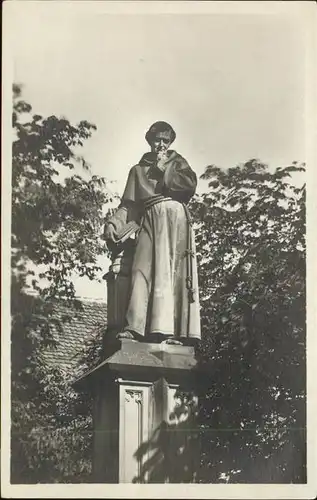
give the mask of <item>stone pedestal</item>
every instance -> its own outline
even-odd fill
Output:
[[[78,384],[88,384],[94,395],[94,437],[93,482],[100,483],[193,482],[195,478],[195,471],[199,465],[199,441],[195,425],[195,416],[197,401],[195,390],[197,379],[193,347],[177,346],[162,344],[139,343],[131,340],[122,340],[112,347],[113,354],[79,381]]]

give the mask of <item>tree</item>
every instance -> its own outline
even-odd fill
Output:
[[[203,341],[196,351],[201,365],[211,378],[210,386],[201,394],[200,429],[202,436],[202,454],[200,480],[208,482],[228,481],[251,482],[305,482],[305,186],[299,187],[288,181],[290,177],[303,171],[305,167],[296,163],[271,173],[267,166],[254,159],[244,164],[224,171],[214,166],[208,166],[203,177],[209,188],[205,194],[194,199],[191,206],[197,228],[197,247],[199,264]]]
[[[73,281],[74,275],[85,276],[92,280],[100,278],[100,268],[97,264],[97,257],[105,253],[105,244],[100,236],[103,219],[103,207],[113,199],[108,191],[105,179],[91,174],[89,165],[79,153],[81,147],[97,127],[85,121],[73,126],[66,118],[51,116],[47,118],[32,113],[32,107],[22,99],[21,86],[13,85],[13,109],[12,120],[14,135],[12,151],[12,237],[11,242],[12,256],[11,305],[12,325],[11,348],[12,356],[12,439],[11,476],[12,482],[52,482],[58,480],[72,480],[77,473],[84,474],[90,468],[77,458],[83,456],[88,446],[80,432],[86,432],[90,424],[89,398],[77,395],[69,386],[69,375],[56,368],[48,369],[42,356],[43,348],[55,342],[51,327],[62,329],[67,317],[60,321],[54,319],[54,298],[61,298],[74,310],[74,314],[80,314],[81,304],[77,299]],[[27,292],[37,292],[36,300]],[[80,167],[84,175],[78,174]]]

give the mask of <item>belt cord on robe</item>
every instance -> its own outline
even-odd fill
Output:
[[[152,207],[158,203],[169,200],[172,200],[172,198],[168,197],[164,197],[163,195],[159,194],[148,199],[143,202],[143,210],[144,212],[148,209]],[[138,229],[137,235],[138,235],[142,228],[144,221],[144,213],[141,218],[139,230]]]
[[[192,287],[193,281],[193,270],[192,259],[194,258],[194,254],[192,246],[191,229],[192,223],[190,215],[187,207],[183,202],[183,205],[185,212],[188,224],[187,237],[187,248],[185,252],[187,263],[187,271],[186,286],[188,291],[189,301],[191,303],[195,302],[194,295],[195,291]]]
[[[192,286],[193,280],[193,268],[192,259],[194,256],[193,247],[192,249],[191,227],[192,223],[190,215],[187,207],[183,202],[183,205],[187,220],[188,224],[187,225],[187,248],[185,252],[187,272],[186,282],[186,286],[188,291],[188,302],[189,302],[188,306],[187,327],[187,335],[190,336],[190,317],[191,309],[190,305],[195,301],[194,295],[195,291]]]

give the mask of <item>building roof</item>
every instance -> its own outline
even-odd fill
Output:
[[[64,301],[60,300],[53,303],[53,317],[54,323],[52,329],[53,337],[57,345],[46,348],[43,353],[45,361],[51,366],[57,366],[68,372],[72,372],[76,377],[83,370],[88,366],[82,366],[82,358],[88,347],[94,343],[101,342],[103,331],[105,330],[107,321],[107,307],[106,302],[85,300],[81,300],[82,306],[79,310],[70,306]],[[55,325],[55,320],[59,326]]]

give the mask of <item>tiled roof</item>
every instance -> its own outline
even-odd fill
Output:
[[[62,300],[53,302],[53,318],[61,324],[61,330],[53,325],[53,336],[57,345],[46,348],[43,354],[48,365],[53,366],[58,366],[66,371],[78,374],[78,367],[85,348],[90,341],[101,339],[103,331],[106,327],[107,317],[107,306],[105,302],[81,300],[82,305],[82,309],[78,310],[66,304]]]

